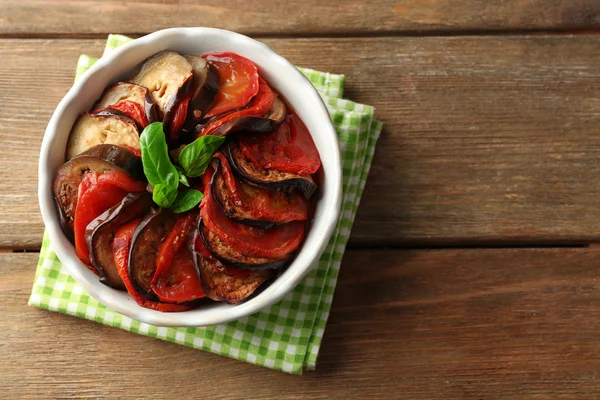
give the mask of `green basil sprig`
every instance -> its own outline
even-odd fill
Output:
[[[196,177],[201,176],[209,165],[215,151],[222,145],[225,140],[225,136],[216,136],[209,135],[205,136],[202,136],[183,148],[179,155],[179,163],[188,177]]]
[[[179,193],[176,200],[171,208],[174,213],[180,213],[191,209],[197,205],[203,199],[203,195],[200,191],[193,189],[188,189]]]
[[[203,195],[200,191],[193,189],[186,189],[179,192],[179,183],[189,187],[188,178],[202,175],[210,163],[214,153],[224,141],[225,137],[207,136],[201,137],[183,149],[179,157],[180,167],[173,165],[169,157],[168,149],[162,123],[156,122],[147,126],[140,135],[140,144],[144,174],[153,188],[153,201],[162,208],[169,208],[176,213],[188,211],[197,205],[202,200]]]

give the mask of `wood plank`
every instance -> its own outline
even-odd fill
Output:
[[[69,397],[170,398],[180,397],[225,398],[281,398],[283,393],[292,398],[425,398],[430,399],[599,398],[600,389],[597,381],[600,375],[600,298],[596,266],[600,261],[600,251],[596,249],[540,249],[425,251],[354,251],[348,253],[344,262],[317,371],[296,377],[96,324],[72,317],[26,307],[37,258],[36,254],[0,254],[0,330],[3,334],[0,362],[0,393],[11,398]],[[366,271],[365,265],[375,266]]]
[[[593,0],[514,0],[500,1],[478,0],[407,0],[401,1],[385,0],[374,3],[364,0],[303,1],[301,5],[293,2],[272,2],[257,0],[244,1],[224,0],[217,2],[139,0],[134,2],[69,0],[35,0],[31,1],[2,0],[0,10],[0,34],[7,36],[65,35],[74,36],[114,33],[141,34],[176,26],[207,26],[227,29],[253,35],[314,35],[407,32],[447,32],[540,29],[544,30],[569,29],[594,29],[600,27],[600,4]]]
[[[264,41],[296,64],[347,75],[346,95],[352,99],[377,106],[377,116],[386,124],[353,233],[352,244],[400,245],[584,242],[597,241],[600,216],[598,211],[600,158],[600,36],[510,36],[494,37],[319,39],[270,39]],[[0,73],[0,148],[4,149],[0,157],[0,246],[38,248],[43,228],[37,208],[36,163],[41,135],[54,107],[71,84],[74,66],[79,53],[100,54],[102,40],[1,40],[0,45],[4,66]]]

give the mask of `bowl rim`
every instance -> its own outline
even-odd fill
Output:
[[[295,287],[316,264],[323,253],[334,231],[341,209],[342,196],[341,157],[338,139],[325,103],[312,84],[296,67],[265,44],[241,34],[222,29],[201,27],[186,27],[160,30],[134,40],[121,46],[110,53],[103,56],[76,81],[58,104],[46,128],[41,145],[38,169],[38,197],[41,213],[52,248],[71,276],[96,300],[114,311],[141,322],[162,327],[203,327],[228,322],[248,316],[278,302]],[[217,314],[202,317],[202,310],[168,313],[143,308],[133,301],[127,304],[113,296],[105,295],[107,289],[115,291],[100,283],[96,276],[95,282],[84,275],[83,265],[74,265],[72,255],[68,254],[65,245],[72,246],[63,234],[58,222],[51,186],[54,177],[50,176],[49,155],[53,143],[58,133],[59,122],[65,113],[74,103],[90,78],[111,68],[112,64],[125,54],[150,46],[168,36],[193,35],[213,34],[222,36],[228,41],[242,42],[268,53],[270,58],[300,78],[298,84],[311,92],[318,112],[328,123],[320,129],[329,132],[331,149],[333,165],[339,166],[327,172],[333,193],[330,199],[323,204],[322,216],[324,229],[318,233],[317,239],[318,246],[312,250],[310,254],[304,256],[305,263],[291,270],[291,264],[286,271],[291,273],[283,274],[256,296],[242,303],[229,307]],[[199,315],[190,320],[192,311],[196,311]],[[304,247],[296,257],[304,252]]]

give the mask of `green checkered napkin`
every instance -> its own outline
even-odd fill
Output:
[[[304,369],[311,370],[315,369],[317,359],[344,251],[369,171],[377,140],[383,125],[374,119],[374,108],[342,99],[344,76],[300,68],[321,94],[327,106],[339,136],[343,163],[343,198],[341,215],[331,240],[317,265],[294,290],[278,303],[250,316],[229,323],[203,328],[166,328],[145,324],[114,312],[95,300],[71,278],[56,256],[46,234],[44,237],[29,305],[76,316],[140,334],[180,344],[294,374],[301,374]],[[131,40],[121,35],[109,35],[104,54]],[[82,54],[77,65],[76,79],[84,73],[97,59]]]

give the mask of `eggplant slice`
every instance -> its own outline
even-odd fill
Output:
[[[174,105],[178,97],[182,95],[181,88],[188,84],[191,80],[193,76],[192,66],[187,60],[176,52],[168,51],[158,53],[146,60],[136,75],[132,77],[130,81],[135,84],[142,86],[148,89],[153,100],[157,106],[159,111],[159,118],[163,117],[168,110],[169,105]]]
[[[229,304],[236,304],[247,298],[251,295],[264,283],[273,276],[272,270],[263,270],[251,271],[244,275],[240,276],[232,276],[223,271],[221,271],[208,259],[198,255],[195,259],[202,287],[207,297],[215,301],[223,301]]]
[[[157,108],[147,88],[133,83],[125,82],[120,82],[105,90],[100,100],[95,104],[94,111],[110,107],[119,103],[125,100],[132,101],[142,106],[145,112],[149,124],[158,120],[157,115]]]
[[[241,118],[235,128],[236,131],[242,131],[261,132],[268,133],[276,130],[283,121],[286,114],[286,107],[282,99],[276,98],[267,115],[263,117],[250,116]]]
[[[225,264],[247,269],[275,269],[280,268],[288,264],[294,256],[292,255],[281,260],[273,260],[268,258],[256,257],[250,257],[245,255],[234,249],[211,232],[208,229],[203,223],[200,223],[199,231],[200,237],[204,245],[209,251],[214,258]]]
[[[198,123],[204,116],[214,101],[220,86],[220,81],[219,76],[215,68],[203,58],[197,55],[188,54],[183,57],[191,64],[193,72],[192,91],[190,103],[188,107],[188,111],[186,120],[182,129],[184,132],[193,133],[195,128]]]
[[[210,135],[225,136],[231,133],[240,131],[259,132],[268,133],[276,130],[283,121],[286,114],[286,108],[284,103],[278,98],[276,98],[268,113],[264,116],[242,116],[231,119],[209,133]],[[238,112],[238,110],[235,110],[215,117],[202,124],[196,126],[195,131],[197,136],[202,136],[204,132],[208,129],[213,122],[218,119],[226,119],[231,114]]]
[[[135,122],[128,118],[110,115],[92,115],[85,112],[77,121],[72,129],[67,145],[66,155],[66,159],[69,160],[97,145],[102,144],[110,144],[127,146],[136,149],[140,149],[138,129]]]
[[[130,280],[136,291],[148,299],[156,301],[158,300],[156,296],[153,292],[150,283],[154,276],[156,269],[156,259],[162,242],[166,236],[172,229],[177,219],[176,215],[165,209],[152,209],[140,223],[134,232],[132,236],[128,261],[128,271]]]
[[[68,238],[71,239],[73,235],[73,227],[74,219],[78,198],[78,192],[79,186],[85,174],[89,172],[103,173],[112,171],[128,172],[115,164],[101,158],[88,155],[82,155],[72,159],[61,166],[58,171],[53,182],[52,189],[59,212],[61,227]]]
[[[243,178],[253,183],[265,185],[269,187],[290,190],[299,189],[308,200],[315,193],[317,186],[311,176],[305,176],[289,173],[268,169],[263,169],[255,165],[246,157],[243,155],[236,142],[229,142],[225,151],[233,171]]]
[[[91,156],[96,157],[113,164],[123,169],[134,179],[142,181],[146,180],[143,170],[142,159],[124,147],[110,144],[101,144],[93,147],[81,154],[81,156]]]
[[[264,229],[269,229],[278,224],[299,220],[304,220],[308,219],[309,204],[302,194],[295,192],[287,192],[270,189],[264,186],[250,183],[237,176],[232,175],[230,167],[223,164],[228,164],[227,159],[218,152],[213,160],[213,167],[215,171],[210,182],[211,188],[210,192],[216,204],[222,213],[230,219],[248,225],[257,226]],[[233,181],[238,194],[236,198],[232,193],[227,181]]]
[[[111,287],[118,289],[125,290],[125,286],[119,275],[117,266],[114,260],[113,249],[113,243],[116,232],[122,225],[134,219],[142,217],[148,213],[153,203],[150,193],[130,193],[118,204],[112,207],[92,221],[86,228],[86,241],[89,251],[91,263],[101,277],[100,281]]]

